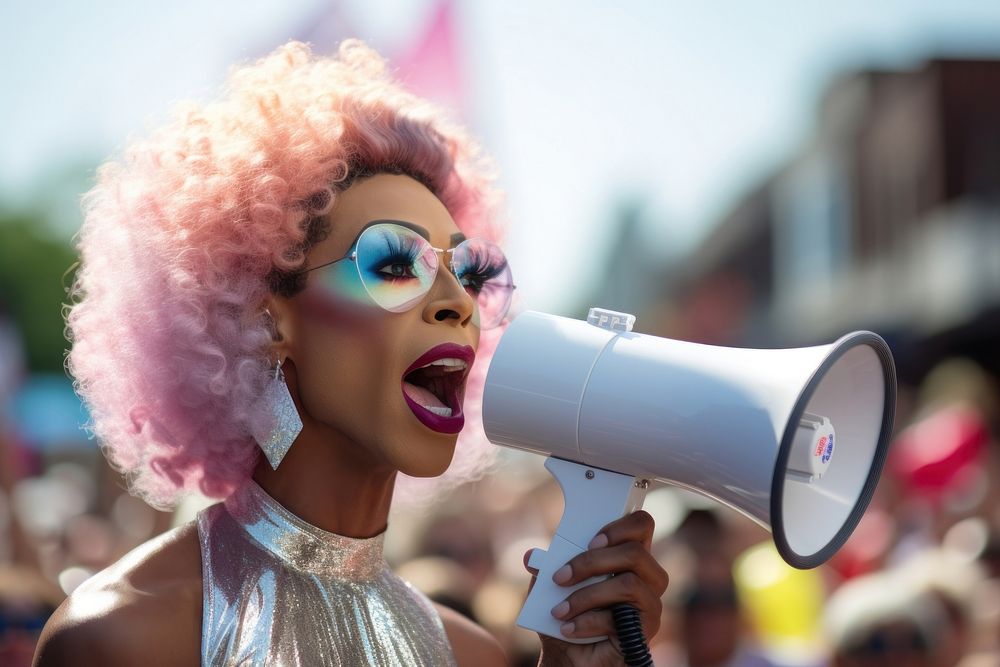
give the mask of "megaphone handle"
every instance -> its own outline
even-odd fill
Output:
[[[529,566],[538,570],[537,579],[526,600],[517,621],[518,626],[565,641],[575,643],[595,643],[607,637],[575,638],[564,637],[560,630],[562,622],[552,616],[551,609],[564,600],[575,590],[604,579],[604,577],[592,578],[571,586],[560,586],[551,579],[554,573],[579,553],[585,551],[590,541],[607,524],[642,507],[647,485],[644,481],[637,483],[635,477],[593,467],[550,456],[544,465],[555,478],[563,492],[565,503],[563,515],[548,550],[534,549],[529,559]]]

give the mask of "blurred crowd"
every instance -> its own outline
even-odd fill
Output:
[[[807,572],[784,565],[764,529],[731,510],[687,492],[661,488],[650,493],[646,506],[658,523],[653,548],[671,576],[660,631],[649,643],[659,667],[870,666],[935,667],[1000,665],[1000,504],[995,481],[1000,480],[1000,402],[995,379],[971,361],[956,359],[937,366],[918,387],[901,387],[895,434],[887,466],[870,508],[853,536],[828,564]],[[190,519],[206,501],[193,499],[170,514],[156,511],[126,493],[123,481],[106,465],[95,442],[36,442],[20,428],[11,407],[23,377],[9,325],[0,338],[0,420],[0,666],[29,666],[36,639],[48,616],[77,585],[148,538]],[[401,575],[436,600],[476,620],[502,640],[511,665],[534,665],[540,648],[536,635],[514,627],[530,579],[522,560],[527,549],[546,545],[562,513],[562,492],[543,469],[541,457],[503,452],[495,469],[480,482],[463,487],[431,507],[394,509],[386,556]]]

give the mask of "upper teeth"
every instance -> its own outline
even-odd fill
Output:
[[[467,367],[467,363],[462,360],[454,358],[442,358],[431,362],[421,367],[423,368],[431,366],[439,366],[444,367],[448,371],[454,371],[465,370]]]

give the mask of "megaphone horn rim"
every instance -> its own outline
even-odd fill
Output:
[[[824,563],[840,549],[853,532],[871,501],[886,460],[894,419],[896,400],[896,370],[889,346],[881,336],[869,331],[857,331],[844,336],[833,343],[831,351],[815,370],[797,398],[785,428],[775,463],[770,498],[770,515],[773,540],[782,558],[790,565],[799,569],[811,569]],[[804,555],[794,552],[787,539],[783,514],[783,499],[785,483],[785,472],[799,422],[814,392],[829,369],[848,351],[862,345],[869,345],[880,359],[885,384],[884,409],[878,440],[865,484],[846,520],[830,541],[815,553]]]

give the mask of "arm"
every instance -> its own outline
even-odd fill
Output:
[[[117,667],[122,666],[165,667],[199,665],[201,610],[200,556],[195,526],[189,524],[145,543],[118,562],[81,585],[52,615],[41,634],[35,653],[34,667],[91,666]]]
[[[178,615],[179,609],[169,601],[107,592],[73,596],[58,609],[46,625],[37,645],[33,667],[135,667],[179,667],[199,664],[200,635],[191,636],[191,614]]]
[[[33,667],[63,667],[69,665],[84,667],[96,667],[100,666],[115,667],[137,664],[149,664],[143,654],[135,649],[134,643],[130,640],[138,628],[128,622],[128,616],[119,619],[114,615],[74,622],[61,607],[46,625],[37,645],[33,663]],[[151,654],[157,654],[156,646],[148,648]]]
[[[507,658],[497,639],[477,624],[450,608],[435,604],[442,620],[457,663],[461,667],[505,667]]]

